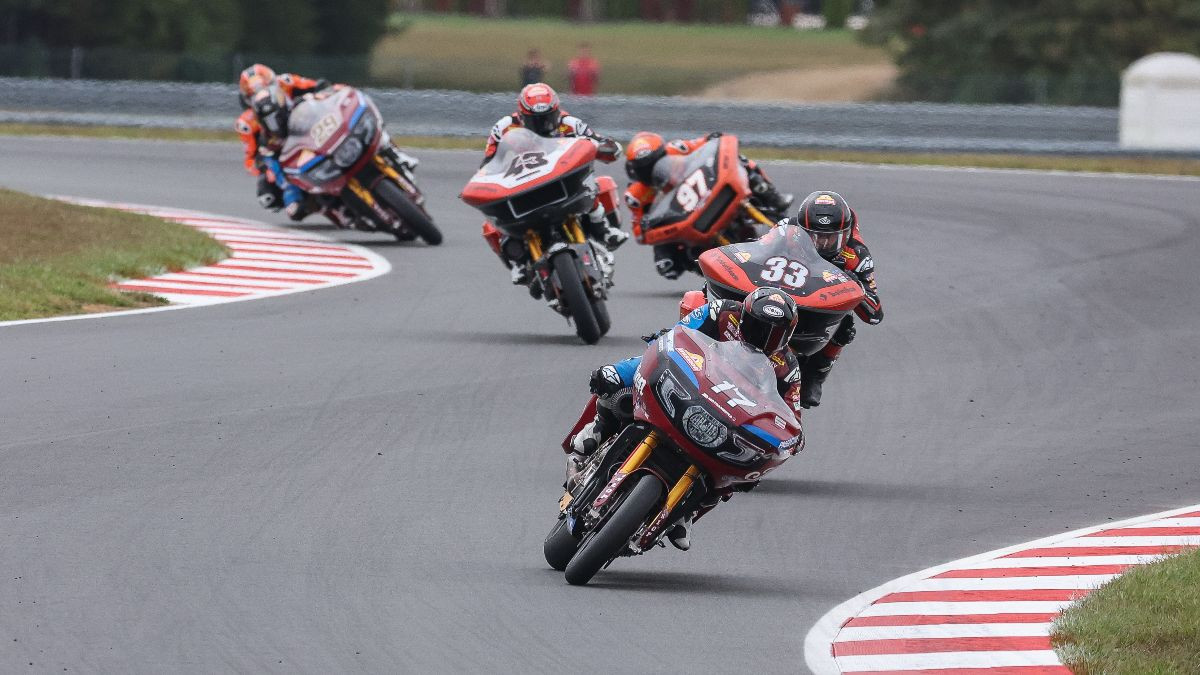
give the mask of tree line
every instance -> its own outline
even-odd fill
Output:
[[[901,70],[898,98],[939,101],[1115,105],[1119,96],[1120,74],[1132,61],[1154,52],[1175,51],[1200,54],[1200,0],[877,0],[866,38],[889,49]]]
[[[390,0],[0,0],[0,45],[38,45],[50,48],[119,48],[180,53],[229,52],[241,51],[254,53],[355,55],[368,52],[385,29]]]

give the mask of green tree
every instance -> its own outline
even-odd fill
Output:
[[[316,45],[320,53],[357,55],[369,52],[386,28],[386,21],[389,11],[389,0],[341,0],[336,2],[326,0],[316,2],[319,37]]]
[[[866,39],[888,46],[901,70],[900,94],[906,98],[976,102],[1033,102],[1112,105],[1118,100],[1120,72],[1134,60],[1158,51],[1200,52],[1200,1],[1188,0],[878,0]]]

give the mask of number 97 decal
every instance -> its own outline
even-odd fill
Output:
[[[798,288],[804,286],[809,270],[800,262],[780,256],[776,256],[768,259],[764,264],[764,269],[760,274],[761,279],[768,282],[781,282],[789,287]]]
[[[676,192],[676,200],[684,212],[690,212],[696,208],[704,197],[710,192],[702,169],[698,169],[681,183]]]

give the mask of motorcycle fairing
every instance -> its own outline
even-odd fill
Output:
[[[660,195],[643,218],[642,234],[645,244],[676,243],[703,245],[715,239],[736,214],[741,204],[751,194],[747,174],[739,159],[737,138],[730,134],[709,141],[687,156],[666,156],[655,165],[653,179]]]
[[[465,202],[488,213],[488,208],[590,166],[596,155],[596,144],[588,138],[543,138],[521,127],[508,132],[503,136],[493,157],[477,171],[459,195]]]

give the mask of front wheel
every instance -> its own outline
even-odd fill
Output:
[[[611,327],[611,319],[604,299],[593,299],[591,305],[602,335],[607,335]]]
[[[616,508],[612,515],[583,545],[565,567],[565,580],[572,585],[585,585],[610,561],[620,554],[628,542],[655,509],[659,506],[662,493],[662,484],[655,476],[644,473],[637,477],[637,482],[629,490],[626,497]]]
[[[376,187],[377,197],[397,214],[403,223],[427,243],[431,245],[438,245],[442,243],[443,236],[430,217],[416,205],[404,191],[391,180],[386,178],[379,181]]]
[[[570,532],[567,527],[567,519],[564,515],[560,517],[544,541],[544,554],[547,562],[554,570],[563,571],[577,551],[580,543]]]
[[[592,307],[592,301],[580,277],[574,256],[564,251],[553,258],[553,266],[561,291],[560,301],[565,303],[575,324],[577,335],[587,344],[596,344],[602,336],[603,332]]]

